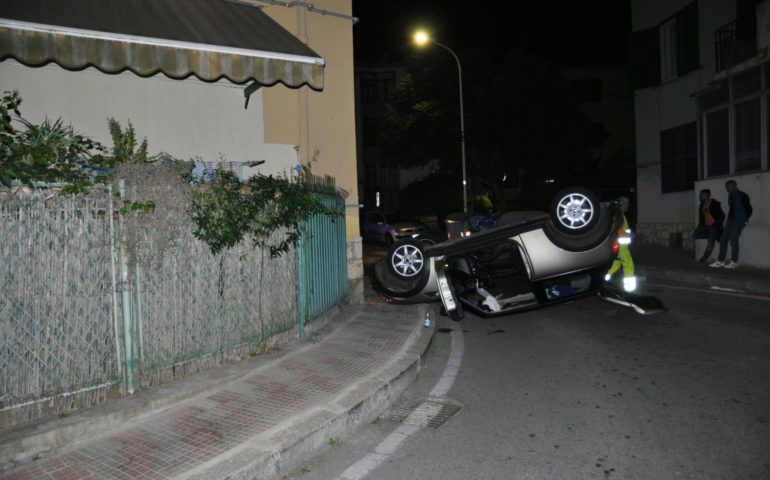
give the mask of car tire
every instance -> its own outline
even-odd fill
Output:
[[[598,221],[600,214],[600,206],[596,195],[589,190],[581,187],[568,187],[559,191],[552,200],[549,211],[554,225],[562,232],[568,235],[581,235],[591,230]]]
[[[550,217],[542,229],[551,242],[558,247],[568,251],[573,251],[577,252],[591,249],[597,246],[606,240],[616,227],[615,223],[619,220],[616,217],[616,210],[608,206],[600,207],[596,222],[591,229],[578,235],[565,233],[557,227],[558,224]]]
[[[390,272],[398,278],[409,280],[418,277],[427,267],[427,263],[428,259],[424,253],[422,242],[413,240],[404,240],[393,243],[390,247],[387,254],[387,265]]]
[[[432,234],[422,234],[421,233],[418,239],[424,246],[431,246],[440,243],[440,239],[436,236]]]
[[[387,266],[387,259],[383,258],[375,264],[371,277],[372,285],[376,291],[392,299],[397,299],[406,300],[420,293],[426,286],[430,277],[430,268],[425,268],[421,274],[411,279],[405,279],[396,276],[391,273]]]

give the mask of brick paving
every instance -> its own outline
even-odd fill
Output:
[[[371,378],[397,355],[420,320],[404,313],[407,311],[394,306],[370,305],[318,343],[282,359],[204,396],[184,402],[161,413],[135,422],[118,431],[81,444],[71,450],[19,467],[1,477],[8,480],[131,479],[165,479],[174,477],[210,461],[249,440],[304,411],[330,404],[351,384]]]

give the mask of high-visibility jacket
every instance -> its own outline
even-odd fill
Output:
[[[623,223],[621,227],[617,230],[618,236],[618,241],[619,245],[623,246],[623,245],[627,246],[631,244],[631,230],[624,214],[623,219]]]
[[[618,240],[619,246],[617,258],[613,262],[605,278],[609,281],[614,274],[622,267],[624,289],[627,291],[632,291],[636,289],[636,280],[634,268],[634,263],[629,248],[631,241],[631,230],[627,220],[624,215],[624,221],[622,226],[618,231]]]

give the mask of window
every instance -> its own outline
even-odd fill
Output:
[[[662,25],[659,30],[660,34],[660,51],[661,73],[661,82],[664,83],[677,77],[677,53],[676,30],[676,19],[672,19]]]
[[[362,121],[362,128],[363,144],[366,146],[380,146],[380,138],[382,131],[382,122],[380,119],[370,118],[364,118]]]
[[[667,82],[694,70],[699,67],[698,25],[698,15],[697,2],[693,2],[669,19],[658,26],[633,32],[631,43],[632,77],[634,88],[639,89],[657,85],[661,83]]]
[[[395,93],[396,87],[396,76],[395,72],[380,72],[376,73],[362,73],[360,78],[361,84],[361,101],[367,103],[381,103],[392,99]]]
[[[763,137],[770,138],[770,124],[766,117],[770,112],[770,63],[740,72],[718,83],[698,97],[698,106],[701,113],[703,140],[703,170],[704,178],[756,171],[766,169],[768,164],[766,141]]]
[[[735,142],[735,172],[743,172],[761,169],[761,148],[760,103],[759,99],[756,99],[740,103],[735,106],[735,124],[734,128]]]
[[[696,122],[685,125],[661,132],[661,140],[662,192],[666,193],[689,190],[693,189],[694,182],[697,177],[697,155]]]
[[[705,133],[706,177],[710,177],[730,174],[729,134],[728,109],[725,108],[705,114]]]

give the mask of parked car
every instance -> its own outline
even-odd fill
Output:
[[[622,223],[622,213],[616,201],[599,203],[593,193],[579,186],[561,190],[554,198],[548,211],[538,214],[530,212],[524,216],[501,216],[493,226],[433,245],[425,245],[412,239],[403,239],[393,244],[385,257],[375,264],[372,281],[375,289],[394,303],[407,303],[440,300],[446,313],[454,319],[463,318],[465,308],[485,317],[502,315],[592,295],[602,290],[605,294],[601,297],[616,303],[627,302],[622,293],[615,290],[604,292],[604,276],[617,253],[617,231]],[[652,312],[660,304],[653,298],[640,310]]]
[[[395,242],[403,240],[416,240],[425,245],[432,245],[439,242],[438,237],[431,232],[426,224],[405,215],[399,212],[392,212],[372,211],[365,214],[361,225],[363,241],[382,243],[390,246]]]

